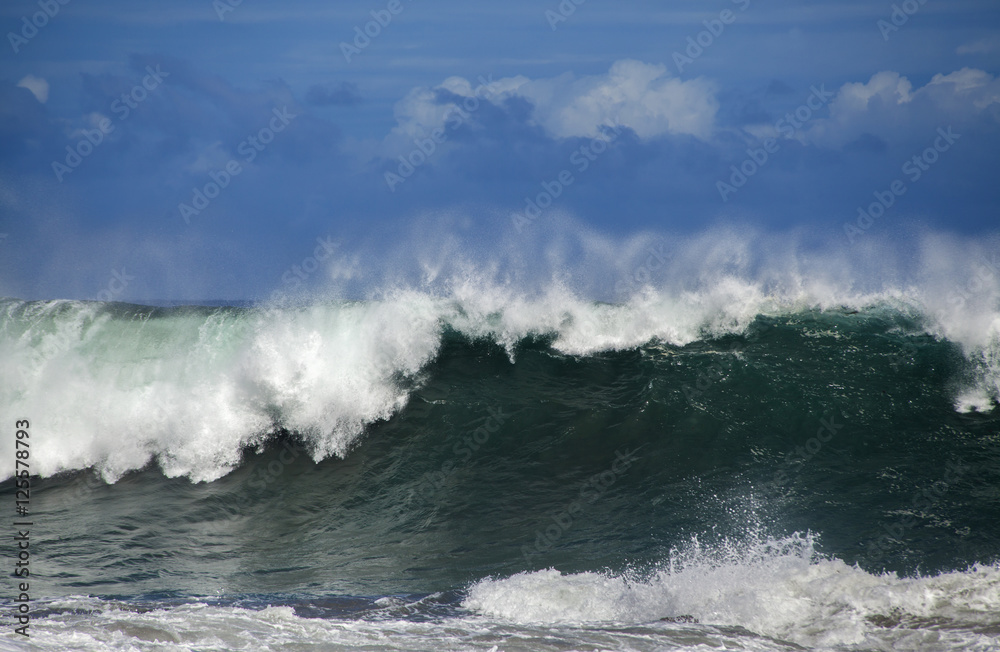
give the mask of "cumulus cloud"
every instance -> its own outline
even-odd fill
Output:
[[[892,141],[925,129],[930,131],[944,124],[961,124],[975,118],[988,109],[1000,109],[1000,80],[981,70],[965,68],[946,74],[937,74],[925,86],[915,89],[906,77],[892,71],[877,72],[866,83],[844,83],[830,103],[829,118],[815,120],[806,133],[806,140],[814,144],[831,147],[839,147],[858,140],[865,134],[873,134]]]
[[[936,102],[940,106],[948,108],[953,112],[961,111],[970,105],[980,112],[993,104],[1000,104],[1000,80],[981,70],[965,68],[947,75],[936,74],[924,89]]]
[[[867,83],[848,83],[843,85],[831,104],[831,115],[856,113],[866,110],[872,101],[880,101],[889,105],[906,103],[911,100],[912,85],[906,77],[902,77],[899,73],[888,71],[875,73]]]
[[[499,83],[484,78],[480,84],[475,87],[466,79],[459,77],[449,77],[436,87],[432,88],[420,87],[415,88],[394,105],[394,114],[397,124],[392,134],[409,138],[426,137],[432,130],[443,127],[454,115],[463,121],[480,108],[479,102],[497,98],[499,93]],[[502,80],[504,87],[509,89],[511,80]]]
[[[632,129],[640,137],[647,138],[669,134],[688,134],[704,139],[710,135],[718,107],[714,87],[710,82],[700,79],[685,81],[670,77],[663,64],[649,64],[633,60],[623,60],[614,63],[606,75],[588,76],[577,79],[567,76],[527,83],[518,91],[534,103],[536,120],[550,133],[558,137],[596,136],[603,125],[617,123]]]
[[[509,99],[526,100],[532,108],[529,120],[554,138],[595,137],[610,125],[622,125],[645,139],[668,135],[689,135],[705,140],[711,135],[718,107],[715,84],[700,78],[684,81],[670,76],[665,65],[632,60],[621,60],[614,63],[606,74],[577,77],[569,73],[555,77],[534,80],[521,76],[492,80],[478,80],[476,85],[460,77],[449,78],[436,88],[416,88],[395,106],[397,124],[394,134],[419,137],[440,126],[462,105],[469,107],[461,100],[476,97],[500,106]]]
[[[43,104],[47,102],[49,91],[49,85],[46,80],[29,74],[20,80],[16,85],[30,91],[36,98],[39,102]]]

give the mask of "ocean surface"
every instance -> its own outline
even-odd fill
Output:
[[[782,291],[733,276],[687,289],[638,289],[620,301],[591,301],[556,284],[541,294],[469,287],[443,292],[404,288],[360,301],[324,300],[233,306],[150,306],[100,302],[0,300],[3,509],[14,518],[14,420],[30,420],[30,639],[15,633],[6,615],[0,649],[77,650],[1000,650],[1000,275],[987,257],[943,285]],[[14,525],[9,525],[0,559],[14,567]],[[8,571],[3,613],[15,613],[15,587]]]

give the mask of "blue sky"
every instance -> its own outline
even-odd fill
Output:
[[[831,246],[852,246],[858,239],[900,237],[920,227],[971,237],[997,232],[1000,189],[997,179],[1000,130],[1000,8],[994,0],[901,2],[608,2],[604,0],[493,3],[424,0],[266,3],[256,0],[196,0],[165,3],[86,0],[11,0],[0,7],[0,113],[0,295],[34,298],[186,299],[263,297],[290,284],[285,273],[314,254],[327,258],[310,285],[341,273],[328,266],[366,256],[371,267],[409,247],[460,232],[461,240],[487,250],[492,242],[547,237],[546,225],[563,219],[616,239],[640,232],[696,234],[723,223],[777,233],[794,231]]]

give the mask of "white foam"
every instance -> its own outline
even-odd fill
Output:
[[[972,649],[974,645],[1000,646],[995,633],[1000,625],[1000,566],[985,566],[931,577],[899,578],[893,574],[877,575],[816,554],[812,536],[796,535],[785,539],[757,541],[742,545],[730,543],[707,551],[696,543],[676,553],[651,577],[640,580],[595,573],[564,574],[552,569],[481,581],[471,587],[463,606],[482,614],[522,624],[642,623],[681,616],[694,616],[703,624],[744,627],[758,634],[811,647],[861,649]]]
[[[753,652],[776,652],[791,649],[791,643],[750,633],[746,629],[687,623],[654,622],[642,624],[626,621],[611,623],[517,623],[504,619],[468,613],[417,619],[399,619],[391,608],[359,619],[346,617],[326,619],[300,617],[291,606],[270,606],[260,609],[194,603],[175,606],[160,606],[71,596],[44,603],[57,612],[31,621],[31,648],[39,650],[124,651],[152,649],[163,650],[306,649],[481,650],[485,652],[530,652],[541,649],[632,651],[665,649],[704,652],[721,649],[738,649]],[[925,628],[911,622],[896,628],[879,628],[860,645],[812,643],[809,649],[845,652],[855,650],[920,650],[924,652],[963,650],[982,652],[997,650],[997,637],[968,630],[940,630],[940,623],[924,623]],[[25,644],[8,628],[0,633],[0,649],[21,650]],[[799,625],[804,638],[814,639],[818,626],[805,621]],[[945,589],[952,592],[964,590],[962,581]],[[774,608],[769,603],[755,605],[760,612]]]
[[[326,619],[298,617],[290,606],[271,606],[260,610],[199,604],[172,607],[136,609],[127,603],[102,601],[91,598],[70,598],[57,601],[56,606],[67,611],[31,621],[31,650],[50,651],[77,650],[84,652],[152,650],[295,650],[299,649],[448,651],[533,652],[540,650],[688,650],[700,652],[722,649],[740,649],[749,652],[769,652],[786,649],[739,633],[722,633],[709,630],[677,632],[675,628],[660,626],[622,631],[593,629],[520,628],[475,616],[402,620],[390,617],[366,619]],[[8,627],[0,632],[0,650],[24,650],[24,644]]]
[[[275,425],[299,432],[308,439],[316,459],[345,454],[367,424],[387,418],[407,402],[407,390],[399,380],[414,374],[434,356],[439,345],[439,323],[428,298],[409,296],[370,304],[314,305],[299,309],[267,310],[244,316],[231,312],[177,315],[164,319],[124,321],[102,313],[95,304],[28,304],[28,309],[37,313],[25,332],[3,338],[0,353],[13,371],[0,386],[0,398],[11,413],[32,418],[32,471],[46,476],[63,470],[96,467],[111,482],[127,471],[142,468],[155,457],[168,476],[186,475],[196,481],[216,479],[238,464],[241,447],[258,443]],[[5,442],[5,463],[13,459],[12,446]]]

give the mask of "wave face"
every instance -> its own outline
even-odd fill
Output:
[[[997,499],[1000,463],[1000,277],[988,256],[966,256],[964,269],[892,286],[842,282],[809,271],[810,280],[733,268],[717,275],[669,270],[660,285],[636,284],[617,301],[593,301],[562,277],[529,292],[485,275],[452,276],[448,283],[384,292],[367,300],[286,302],[245,307],[152,307],[115,303],[0,300],[0,404],[8,418],[31,420],[32,499],[41,571],[33,581],[39,649],[233,648],[326,645],[365,650],[374,644],[401,649],[655,649],[992,650],[1000,648],[1000,503]],[[12,437],[0,442],[6,489],[13,491]],[[0,647],[19,643],[4,631]]]

